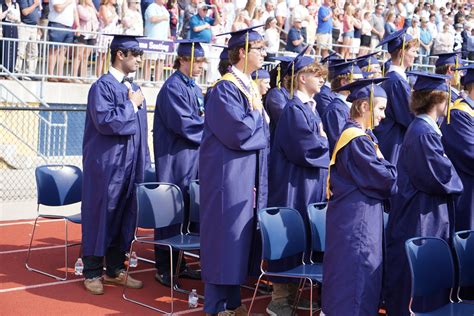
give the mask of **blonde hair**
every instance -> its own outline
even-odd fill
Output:
[[[327,77],[328,71],[326,67],[322,65],[317,62],[313,62],[313,63],[306,66],[299,70],[295,75],[293,82],[293,90],[297,90],[299,87],[299,79],[302,74],[307,73],[314,73],[318,76],[323,77]],[[286,89],[289,91],[291,90],[291,73],[290,71],[289,75],[285,76],[283,83]]]

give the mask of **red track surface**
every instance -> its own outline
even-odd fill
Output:
[[[59,281],[27,270],[24,265],[33,225],[33,221],[16,221],[14,222],[0,222],[0,315],[114,315],[118,314],[127,315],[151,315],[156,313],[148,309],[123,300],[121,287],[113,286],[106,286],[104,295],[95,296],[87,293],[83,287],[82,278],[74,275],[73,267],[78,255],[79,247],[69,247],[68,281]],[[33,251],[30,261],[31,266],[49,271],[58,274],[64,273],[64,260],[63,249],[54,247],[63,244],[64,226],[62,221],[43,221],[38,223],[33,248],[48,247]],[[144,289],[127,291],[130,297],[138,299],[163,309],[169,310],[170,295],[169,290],[158,283],[154,279],[155,270],[151,264],[140,262],[138,267],[134,271],[134,277],[144,282]],[[197,309],[187,309],[187,295],[175,293],[175,315],[202,315],[202,301]],[[269,295],[265,296],[258,294],[252,313],[266,314],[265,309],[270,299]],[[180,280],[181,286],[186,289],[196,288],[199,294],[203,294],[203,285],[200,281]],[[80,240],[80,225],[69,224],[69,241],[76,242]],[[153,259],[153,248],[137,248],[137,254],[142,257]],[[242,289],[242,296],[245,304],[249,307],[252,294],[250,290]],[[301,316],[309,313],[300,313]]]

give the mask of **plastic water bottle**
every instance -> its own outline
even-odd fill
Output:
[[[135,251],[133,251],[130,256],[129,261],[129,266],[132,267],[137,267],[138,265],[138,259]]]
[[[83,262],[81,258],[78,258],[75,264],[75,275],[83,275],[83,272],[84,266]]]
[[[189,295],[188,300],[189,309],[190,308],[197,308],[198,306],[198,299],[199,299],[197,295],[196,289],[192,289],[192,290]]]

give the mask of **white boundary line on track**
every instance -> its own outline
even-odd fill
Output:
[[[35,221],[33,220],[29,221],[20,222],[8,223],[0,223],[0,227],[12,226],[17,225],[22,225],[24,224],[33,225]],[[43,223],[53,222],[62,221],[62,219],[51,219],[47,220],[38,220],[37,222],[38,224]]]
[[[52,282],[33,285],[24,286],[6,289],[0,289],[0,293],[4,293],[17,291],[26,290],[37,288],[45,287],[49,286],[66,284],[71,283],[82,281],[84,280],[84,278],[80,278],[78,279]],[[157,269],[153,268],[149,268],[149,269],[140,270],[138,271],[133,271],[129,273],[132,274],[144,272],[154,271]]]

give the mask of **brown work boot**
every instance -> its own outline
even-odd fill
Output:
[[[234,310],[226,310],[218,313],[218,316],[246,316],[248,315],[248,311],[245,305],[241,305],[241,306]]]
[[[125,285],[125,280],[127,279],[127,284],[126,285],[129,288],[139,289],[143,287],[143,282],[139,280],[134,279],[129,274],[127,278],[126,277],[126,272],[122,270],[122,271],[118,272],[117,276],[114,278],[107,275],[104,276],[104,283],[109,284],[121,285]]]
[[[92,294],[96,295],[100,295],[104,293],[103,283],[102,282],[102,278],[100,277],[96,278],[90,279],[85,279],[84,281],[84,285],[87,291]]]

